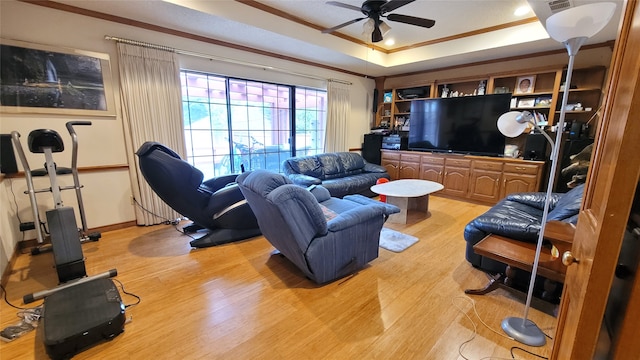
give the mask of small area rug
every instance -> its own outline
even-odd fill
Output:
[[[383,227],[380,234],[380,239],[379,246],[387,250],[395,252],[401,252],[405,250],[414,244],[418,242],[419,238],[409,235],[407,235],[397,231]]]

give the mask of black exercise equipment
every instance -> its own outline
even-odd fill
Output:
[[[235,181],[237,175],[229,175],[212,178],[203,182],[204,176],[202,172],[185,161],[175,152],[162,144],[155,142],[145,142],[136,153],[139,159],[140,170],[147,182],[156,194],[168,205],[177,212],[190,219],[194,223],[182,229],[186,232],[193,232],[203,229],[209,230],[209,234],[189,242],[192,246],[197,248],[213,246],[257,236],[261,234],[256,218],[237,185]]]
[[[29,195],[34,217],[34,228],[38,234],[38,243],[43,243],[44,239],[35,194],[43,192],[52,192],[55,208],[46,212],[46,216],[51,244],[46,250],[52,250],[60,285],[56,288],[26,295],[22,298],[25,304],[43,298],[41,325],[37,328],[43,333],[42,337],[47,354],[53,359],[67,359],[79,352],[101,341],[111,339],[124,331],[125,319],[125,308],[117,288],[110,278],[117,275],[116,269],[87,278],[81,243],[88,240],[97,240],[102,236],[98,233],[88,234],[78,175],[77,164],[78,143],[76,134],[73,127],[79,125],[91,125],[90,121],[74,121],[65,123],[72,140],[72,168],[57,167],[53,159],[53,154],[64,151],[64,145],[61,137],[55,130],[41,129],[31,131],[28,138],[29,150],[34,153],[43,153],[46,160],[44,170],[31,170],[20,142],[20,135],[17,131],[12,132],[12,140],[24,168],[28,189],[25,193]],[[78,228],[73,208],[63,206],[61,191],[75,189],[82,222],[82,229]],[[35,190],[33,183],[33,176],[48,176],[51,184],[50,188]],[[59,186],[57,176],[62,174],[72,174],[74,186]],[[38,247],[34,254],[44,251],[45,247]],[[20,228],[30,228],[22,224]]]
[[[22,300],[26,304],[44,298],[44,302],[42,306],[41,323],[37,330],[41,331],[46,353],[53,359],[69,359],[77,353],[105,340],[110,340],[124,331],[124,325],[126,321],[125,308],[117,288],[110,278],[117,275],[117,271],[113,269],[103,273],[89,277],[72,280],[56,288],[25,295]]]
[[[32,250],[32,255],[44,251],[53,250],[58,279],[61,283],[86,276],[84,261],[81,245],[82,241],[95,241],[101,237],[100,233],[88,233],[78,174],[77,165],[78,141],[74,126],[92,125],[90,121],[72,121],[66,123],[66,127],[72,139],[72,168],[57,167],[52,154],[64,151],[64,144],[58,132],[50,129],[39,129],[31,131],[28,137],[29,150],[33,153],[43,153],[45,157],[45,169],[31,170],[20,142],[20,133],[14,130],[11,134],[13,143],[23,167],[28,189],[24,192],[29,195],[34,220],[33,224],[27,223],[21,224],[21,231],[32,229],[36,230],[38,246]],[[47,223],[51,242],[51,246],[42,245],[45,239],[41,225],[44,224],[40,218],[36,196],[36,193],[52,192],[55,208],[46,212]],[[75,214],[72,207],[64,207],[60,191],[75,189],[82,225],[82,229],[78,229]],[[50,188],[34,189],[33,176],[48,176],[50,181]],[[70,186],[59,186],[57,176],[63,174],[72,174],[74,184]]]

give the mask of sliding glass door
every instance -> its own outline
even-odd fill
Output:
[[[184,117],[185,138],[187,147],[187,160],[203,172],[206,178],[240,172],[243,166],[245,170],[264,169],[281,172],[281,163],[289,157],[323,153],[324,133],[326,118],[326,91],[285,85],[253,81],[191,71],[181,71]]]

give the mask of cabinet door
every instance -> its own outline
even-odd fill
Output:
[[[445,172],[443,180],[444,190],[443,190],[445,194],[461,197],[465,197],[467,193],[468,184],[469,180],[470,168],[451,167],[447,166]]]
[[[384,167],[391,178],[391,180],[395,180],[399,179],[399,160],[395,160],[387,159],[383,158],[380,165]]]
[[[523,192],[528,192],[537,191],[537,183],[538,183],[536,175],[517,174],[511,173],[503,173],[503,184],[502,188],[501,199],[512,193]]]
[[[399,175],[401,179],[419,179],[420,175],[420,154],[402,153],[400,160],[400,166]]]
[[[502,173],[494,171],[482,170],[475,169],[471,175],[470,184],[470,198],[481,201],[485,201],[493,203],[497,202],[500,198],[500,182]]]
[[[424,180],[432,181],[440,183],[443,183],[443,173],[444,167],[441,165],[434,165],[422,163],[421,167],[420,178]]]
[[[420,175],[420,169],[419,171],[420,164],[417,162],[411,162],[401,161],[399,172],[400,179],[419,179]]]
[[[381,157],[381,166],[384,167],[391,178],[391,180],[395,180],[399,179],[400,159],[400,153],[398,152],[387,150],[383,150]]]

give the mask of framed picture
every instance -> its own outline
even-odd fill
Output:
[[[111,76],[109,55],[105,54],[72,49],[55,47],[12,40],[0,39],[0,113],[26,113],[95,116],[115,116],[115,104]]]
[[[535,99],[533,98],[526,98],[522,99],[519,99],[517,105],[518,108],[525,108],[534,107]]]
[[[525,76],[517,77],[516,82],[516,86],[514,92],[514,94],[526,94],[533,93],[534,91],[535,81],[536,77],[535,75],[531,75],[529,76]]]

